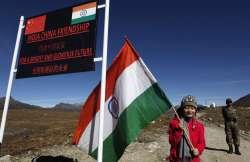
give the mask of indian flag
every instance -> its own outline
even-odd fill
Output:
[[[143,128],[170,108],[172,104],[170,102],[167,98],[154,77],[137,53],[128,40],[127,39],[124,45],[108,70],[107,73],[106,96],[104,114],[104,132],[103,155],[103,162],[114,162],[119,160],[123,153],[127,145],[129,145],[137,136]],[[99,112],[100,98],[100,84],[95,88],[92,92],[85,103],[81,111],[77,127],[73,136],[73,144],[88,152],[92,157],[97,158],[98,145],[99,125],[100,116]]]
[[[96,2],[92,2],[90,3],[89,3],[75,7],[73,7],[72,16],[71,25],[85,22],[93,20],[96,18],[96,8],[97,4]]]

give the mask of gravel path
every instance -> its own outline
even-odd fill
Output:
[[[169,155],[170,146],[168,142],[168,136],[166,133],[167,126],[163,125],[163,128],[159,127],[155,129],[160,129],[160,131],[144,131],[137,141],[129,145],[125,151],[119,162],[165,162],[165,157]],[[201,157],[201,162],[250,162],[250,154],[248,153],[250,149],[250,134],[244,134],[241,138],[241,145],[240,150],[242,154],[241,156],[234,154],[228,154],[227,151],[228,147],[226,143],[225,138],[224,128],[214,125],[206,124],[206,148],[203,153]],[[76,159],[80,162],[95,162],[96,160],[89,156],[84,152],[80,151],[77,147],[70,145],[57,145],[48,147],[35,151],[29,151],[23,154],[15,156],[8,156],[0,158],[0,162],[31,162],[32,159],[39,156],[58,156],[62,155],[65,157]],[[201,117],[204,113],[199,113],[198,116]]]
[[[229,154],[226,152],[228,148],[225,140],[225,136],[223,128],[218,127],[214,126],[206,127],[206,138],[207,148],[201,157],[201,162],[248,162],[250,158],[250,154],[248,152],[250,149],[250,141],[241,138],[241,146],[240,148],[242,153],[241,157],[235,154]],[[158,135],[154,135],[154,137],[151,136],[151,141],[147,143],[141,142],[142,143],[136,142],[132,143],[126,150],[124,154],[120,160],[120,162],[137,162],[141,161],[146,162],[163,162],[165,158],[169,153],[169,149],[170,147],[167,138],[168,138],[166,134],[160,134]],[[64,146],[54,146],[42,149],[35,152],[31,152],[17,156],[8,158],[12,160],[5,160],[5,162],[13,161],[14,162],[30,162],[32,158],[41,155],[45,156],[49,155],[56,156],[62,155],[66,157],[77,159],[80,162],[94,162],[95,160],[93,159],[84,152],[82,152],[74,146],[66,145]]]

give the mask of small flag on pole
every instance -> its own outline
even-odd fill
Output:
[[[27,20],[26,25],[25,31],[25,35],[35,33],[44,31],[45,27],[46,15],[42,15],[44,16],[41,16],[33,18]]]
[[[95,2],[91,2],[93,3],[90,3],[79,6],[73,8],[71,24],[75,24],[82,23],[88,21],[94,20],[96,16],[96,9],[97,3]]]
[[[125,149],[137,136],[143,128],[170,108],[172,105],[158,85],[157,81],[136,52],[130,42],[127,39],[124,45],[108,70],[107,73],[106,96],[104,114],[104,127],[103,160],[105,162],[114,162],[119,160]],[[99,83],[88,98],[81,111],[79,121],[73,137],[73,143],[82,149],[87,151],[92,157],[97,158],[98,145],[99,123],[100,89],[100,85]]]

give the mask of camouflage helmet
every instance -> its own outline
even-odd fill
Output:
[[[188,106],[192,106],[196,108],[198,107],[197,104],[195,97],[190,95],[186,95],[188,96],[184,96],[181,102],[181,107]]]
[[[232,99],[231,98],[227,98],[226,100],[226,104],[232,103]]]

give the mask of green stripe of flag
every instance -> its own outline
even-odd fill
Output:
[[[104,141],[103,146],[103,162],[112,162],[117,161],[122,155],[127,145],[129,145],[137,136],[140,132],[142,128],[143,128],[153,120],[158,117],[171,107],[171,103],[160,88],[157,83],[155,83],[143,93],[134,101],[130,104],[126,110],[122,113],[119,119],[117,126],[110,136]],[[97,159],[97,154],[98,148],[90,155]]]
[[[88,16],[82,17],[76,19],[72,19],[71,24],[71,25],[85,22],[89,21],[94,20],[96,15],[92,15]]]

